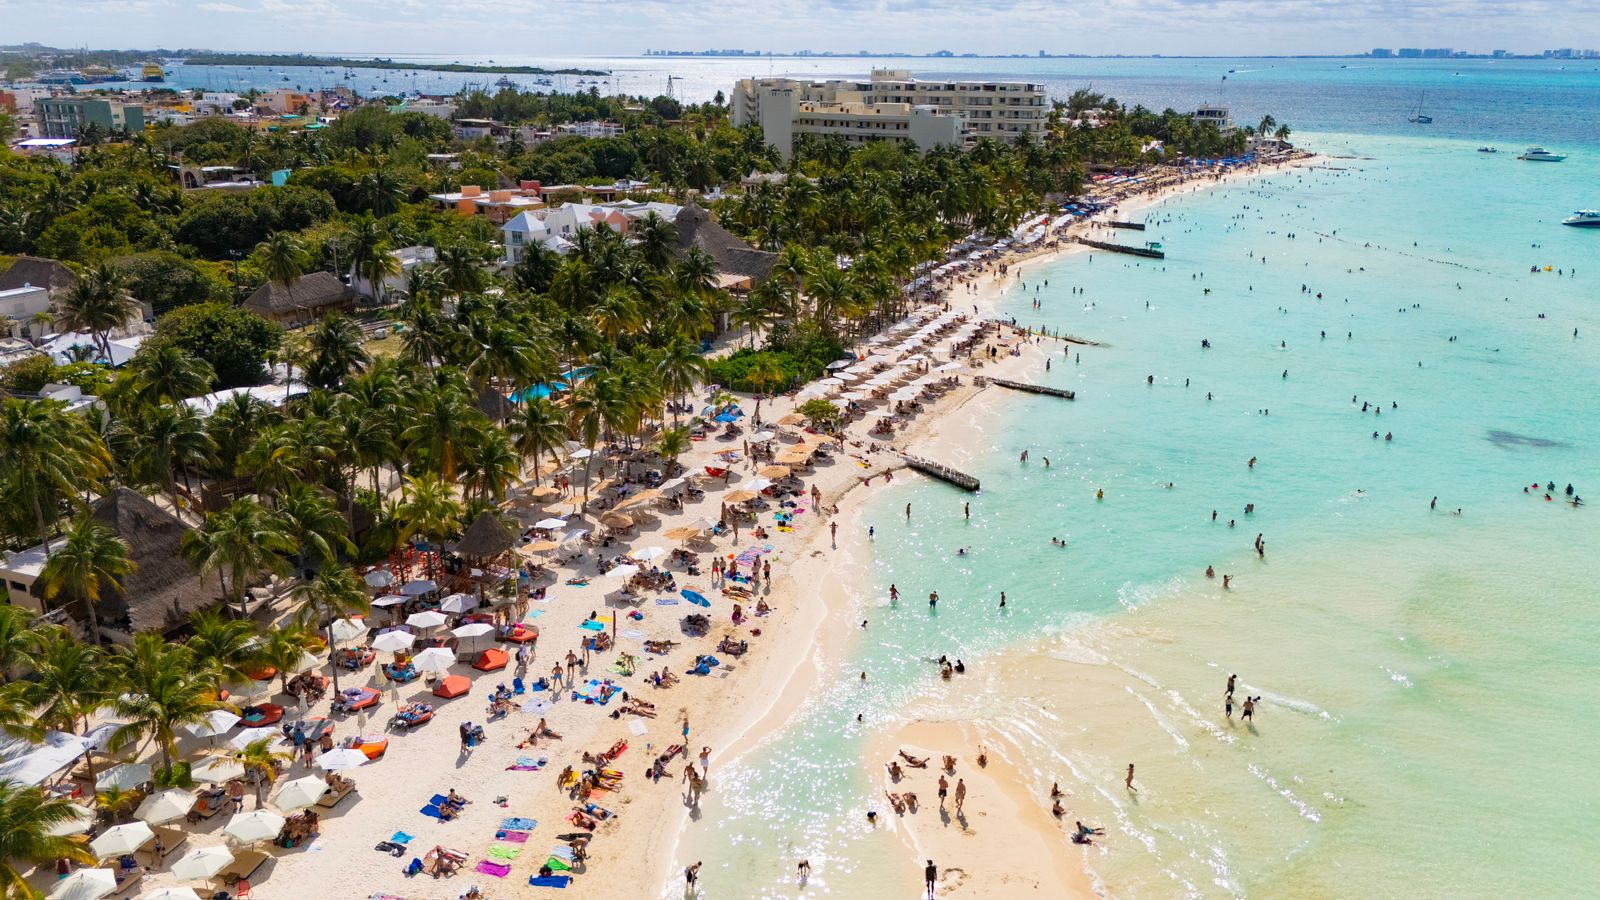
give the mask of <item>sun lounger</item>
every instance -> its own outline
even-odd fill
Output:
[[[269,857],[266,853],[253,850],[240,850],[235,855],[234,861],[220,871],[215,877],[226,885],[230,885],[241,879],[249,879],[255,872]]]
[[[509,655],[504,651],[497,648],[488,648],[480,653],[472,668],[485,672],[496,671],[506,668],[509,661]]]
[[[325,808],[333,808],[346,796],[355,791],[355,785],[352,781],[337,789],[329,787],[319,799],[316,805]]]
[[[466,694],[470,691],[471,681],[464,676],[452,675],[442,679],[432,693],[436,696],[448,699],[452,699]]]
[[[281,705],[268,703],[247,707],[242,710],[240,725],[247,727],[263,727],[275,724],[283,718],[284,710]]]
[[[140,883],[145,875],[145,871],[142,867],[126,871],[116,871],[117,880],[115,890],[108,896],[119,896],[127,893],[136,885]]]
[[[156,826],[152,829],[155,836],[162,843],[164,859],[177,859],[179,849],[185,844],[189,836],[187,832],[176,828]],[[147,866],[151,866],[153,862],[153,851],[154,841],[152,840],[135,854],[136,858]]]

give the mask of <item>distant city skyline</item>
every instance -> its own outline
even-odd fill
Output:
[[[726,0],[718,4],[656,0],[567,0],[523,8],[476,0],[437,5],[411,0],[80,0],[47,4],[24,0],[0,0],[5,43],[37,42],[61,47],[120,48],[187,47],[242,51],[490,57],[638,56],[650,49],[693,51],[722,47],[788,54],[805,48],[846,56],[862,51],[924,55],[947,49],[952,55],[1296,56],[1364,54],[1375,48],[1468,48],[1485,55],[1498,48],[1522,55],[1584,42],[1573,35],[1600,35],[1600,4],[1545,0],[1456,0],[1376,6],[1341,0],[1311,5],[1289,5],[1258,0],[1125,0],[1091,7],[1022,0],[975,5],[939,0],[899,0],[886,4],[833,0],[799,6],[754,0]]]

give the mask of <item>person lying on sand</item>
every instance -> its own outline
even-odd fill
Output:
[[[956,758],[951,755],[943,755],[943,765],[944,771],[952,773],[955,771],[956,763]]]
[[[927,758],[919,758],[912,756],[902,749],[900,749],[897,754],[910,765],[915,768],[927,768]]]
[[[1078,833],[1084,835],[1105,835],[1104,829],[1100,827],[1094,827],[1086,826],[1080,821],[1075,821],[1076,828]]]
[[[905,805],[901,795],[896,793],[891,793],[886,791],[885,796],[889,801],[891,806],[897,815],[903,815],[905,811]]]

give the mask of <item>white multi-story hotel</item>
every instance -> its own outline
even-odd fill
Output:
[[[968,146],[983,137],[1009,141],[1022,134],[1037,141],[1045,130],[1050,106],[1043,85],[1023,82],[924,81],[913,78],[907,70],[873,70],[869,81],[806,81],[787,78],[742,79],[735,85],[730,102],[734,125],[760,124],[767,141],[788,158],[796,134],[839,134],[852,144],[873,140],[913,141],[922,149],[957,143]]]

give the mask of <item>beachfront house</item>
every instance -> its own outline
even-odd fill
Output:
[[[291,326],[306,324],[334,312],[349,311],[355,295],[336,275],[323,271],[318,271],[295,279],[287,285],[271,282],[264,284],[246,299],[243,306],[272,321]]]
[[[547,205],[543,197],[543,191],[539,181],[520,181],[517,188],[500,188],[486,191],[477,185],[462,185],[459,190],[430,194],[429,198],[442,210],[453,211],[465,216],[480,215],[497,224],[503,224],[524,211],[543,209]]]
[[[404,289],[411,272],[419,266],[436,262],[436,249],[426,246],[411,246],[390,251],[388,255],[396,261],[396,270],[385,276],[375,285],[361,274],[357,266],[352,264],[349,271],[349,281],[352,292],[362,297],[381,302],[396,292]]]

